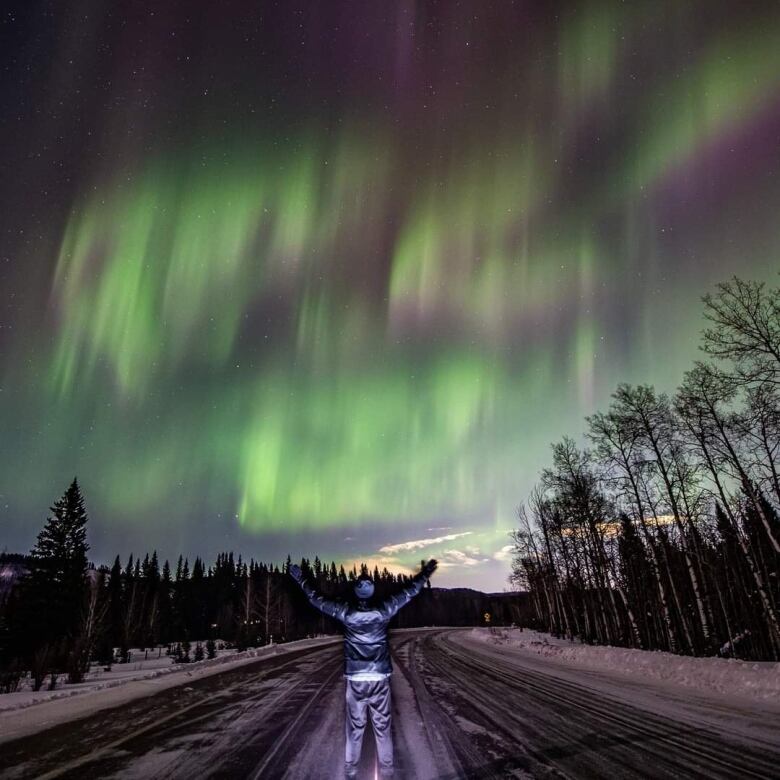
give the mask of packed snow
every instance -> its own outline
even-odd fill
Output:
[[[173,657],[163,653],[161,647],[149,650],[136,649],[130,650],[130,661],[126,663],[116,663],[108,667],[93,663],[83,683],[67,684],[65,675],[61,676],[54,690],[46,690],[49,678],[47,677],[41,690],[37,691],[32,690],[32,682],[29,676],[22,680],[19,690],[13,693],[0,695],[0,712],[19,709],[58,699],[105,690],[140,680],[148,680],[170,675],[183,674],[200,677],[226,670],[243,663],[270,655],[275,655],[304,647],[333,642],[334,638],[329,636],[296,641],[283,644],[272,644],[242,651],[226,648],[218,648],[216,658],[186,663],[176,663]],[[178,684],[182,680],[174,680],[172,684]]]
[[[99,665],[94,665],[83,684],[66,685],[64,675],[54,691],[31,691],[29,679],[24,681],[21,689],[13,693],[0,695],[0,742],[15,737],[79,717],[172,687],[260,660],[288,653],[308,647],[331,644],[339,641],[341,637],[323,636],[280,644],[272,644],[239,652],[229,649],[218,651],[217,658],[183,664],[176,664],[171,657],[141,650],[132,651],[131,662],[124,664],[114,664],[108,672]]]
[[[676,655],[666,652],[641,650],[607,646],[588,645],[543,633],[522,628],[502,629],[475,628],[469,633],[472,639],[524,653],[534,653],[547,659],[590,670],[621,674],[644,680],[655,680],[674,685],[731,696],[747,697],[755,700],[780,701],[780,662],[751,662],[713,657],[699,658]]]
[[[650,766],[656,776],[717,777],[775,777],[779,759],[780,704],[675,685],[621,664],[622,649],[584,648],[610,652],[609,661],[592,668],[574,662],[583,646],[531,632],[463,629],[393,631],[394,673],[392,683],[397,766],[400,776],[417,778],[481,776],[524,777],[582,776],[609,777],[644,778]],[[0,715],[0,743],[15,737],[26,720],[27,733],[42,732],[39,739],[19,743],[7,751],[7,770],[0,758],[0,773],[10,778],[47,775],[48,771],[94,777],[190,777],[213,773],[236,777],[254,777],[268,754],[289,777],[343,776],[343,684],[339,659],[342,650],[324,639],[321,650],[279,660],[278,672],[266,676],[254,668],[195,686],[197,667],[191,664],[185,673],[139,680],[90,696],[78,696]],[[103,717],[80,719],[72,708],[144,686],[142,695],[158,691],[160,686],[182,686],[164,696],[142,698]],[[368,736],[364,769],[374,765],[373,740]],[[48,727],[71,719],[67,730]]]

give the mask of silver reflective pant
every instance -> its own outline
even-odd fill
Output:
[[[361,753],[363,735],[369,713],[375,737],[380,773],[382,777],[392,777],[393,769],[393,749],[391,727],[391,691],[390,676],[382,680],[372,681],[346,680],[346,731],[345,766],[347,774],[356,773]]]

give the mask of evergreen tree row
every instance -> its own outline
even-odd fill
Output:
[[[174,569],[166,559],[161,565],[156,550],[139,558],[131,554],[124,565],[117,555],[112,567],[91,568],[88,564],[87,513],[78,483],[75,478],[61,499],[56,502],[30,556],[1,556],[0,563],[22,572],[15,587],[0,596],[0,692],[14,690],[22,674],[30,671],[36,691],[46,682],[53,688],[63,676],[70,683],[81,682],[94,661],[107,665],[130,661],[133,649],[167,648],[183,662],[214,656],[216,639],[230,643],[240,649],[340,630],[337,624],[311,607],[287,573],[292,561],[290,557],[280,566],[222,552],[210,566],[197,556],[192,563],[180,555]],[[395,620],[397,625],[479,625],[483,620],[487,608],[498,624],[521,619],[516,604],[474,592],[430,593],[430,589]],[[410,584],[411,577],[361,565],[349,569],[304,557],[299,564],[306,577],[328,598],[352,600],[354,581],[361,575],[373,578],[376,598],[384,599]]]

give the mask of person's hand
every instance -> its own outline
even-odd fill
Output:
[[[296,564],[291,564],[289,567],[288,572],[295,581],[300,584],[304,579],[302,571],[300,567]]]
[[[436,559],[430,559],[422,568],[421,572],[425,577],[429,578],[434,573],[438,566],[438,563]]]

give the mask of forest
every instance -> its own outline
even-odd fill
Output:
[[[232,552],[220,553],[210,566],[197,556],[192,563],[181,555],[172,567],[167,559],[161,564],[155,551],[142,557],[130,555],[124,564],[117,555],[112,566],[94,566],[88,562],[87,511],[77,479],[55,503],[30,555],[8,554],[0,555],[0,692],[14,692],[23,676],[30,673],[33,689],[83,681],[92,664],[129,663],[134,652],[163,648],[179,662],[197,661],[214,654],[216,642],[240,650],[322,634],[339,633],[339,625],[310,606],[301,591],[288,575],[290,556],[281,565],[237,558]],[[391,627],[500,625],[523,621],[524,600],[520,594],[485,594],[474,590],[433,588],[431,584],[391,621]],[[352,601],[354,581],[363,574],[375,582],[375,599],[381,600],[410,585],[411,576],[360,565],[347,570],[333,562],[326,564],[316,557],[298,562],[307,579],[320,592],[332,599]]]
[[[584,447],[568,436],[552,446],[552,458],[518,512],[518,527],[514,533],[513,582],[529,590],[535,623],[542,629],[588,642],[666,651],[690,655],[713,655],[758,660],[780,660],[780,519],[780,396],[780,291],[762,283],[734,277],[703,298],[705,327],[700,345],[702,357],[685,373],[677,391],[668,395],[651,386],[622,384],[612,393],[610,407],[587,417]]]

